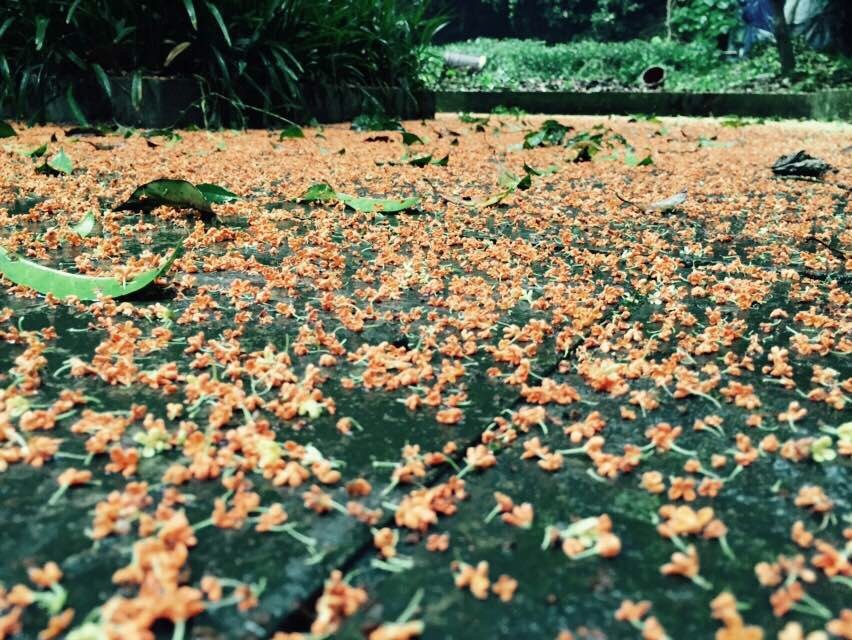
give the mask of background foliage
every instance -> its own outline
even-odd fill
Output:
[[[256,110],[291,113],[303,106],[305,90],[316,84],[393,85],[412,91],[420,87],[419,71],[423,54],[442,22],[435,14],[427,14],[429,0],[174,0],[141,3],[135,0],[5,0],[0,5],[0,103],[22,115],[34,115],[46,95],[61,95],[78,111],[85,102],[68,89],[71,78],[89,77],[93,90],[108,96],[113,89],[112,77],[130,77],[133,102],[140,103],[143,75],[195,77],[203,90],[205,114],[214,122],[244,122],[247,112]]]
[[[658,32],[665,15],[665,2],[648,2],[640,0],[445,0],[437,5],[453,18],[440,37],[442,42],[476,37],[531,38],[553,42],[564,41],[577,37],[593,38],[603,40],[619,40],[653,35]]]
[[[816,52],[797,42],[796,46],[799,75],[793,79],[781,79],[777,49],[768,43],[759,46],[748,59],[729,58],[700,39],[687,43],[655,37],[649,40],[634,40],[623,42],[602,42],[582,40],[552,45],[532,40],[498,40],[482,38],[443,46],[437,49],[487,55],[488,61],[483,71],[477,74],[446,68],[439,64],[431,66],[430,83],[437,88],[453,90],[574,90],[637,89],[640,73],[652,64],[666,67],[666,89],[689,91],[810,90],[852,84],[852,59]]]
[[[451,17],[451,23],[438,35],[441,43],[472,39],[477,37],[530,39],[541,40],[551,44],[578,40],[623,41],[668,35],[666,0],[435,0],[435,5]],[[714,48],[727,48],[732,35],[736,39],[742,27],[741,13],[743,0],[672,0],[671,28],[673,37],[684,42],[699,42]],[[835,48],[852,54],[852,40],[848,35],[852,27],[852,3],[847,0],[826,0],[825,9],[831,16],[828,22],[833,25],[836,36]]]

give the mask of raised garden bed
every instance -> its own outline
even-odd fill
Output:
[[[141,98],[135,106],[132,96],[132,83],[129,77],[110,77],[112,95],[108,98],[100,88],[90,81],[81,81],[75,85],[76,99],[88,119],[94,122],[114,121],[131,126],[154,128],[177,126],[203,126],[205,122],[200,107],[202,95],[197,82],[189,78],[166,78],[146,77],[142,79]],[[410,92],[397,88],[382,87],[305,84],[302,88],[303,104],[273,115],[248,108],[245,113],[251,126],[280,126],[283,117],[305,122],[314,119],[322,124],[351,120],[364,112],[383,112],[405,119],[433,118],[435,111],[435,93],[428,91]],[[78,122],[80,118],[69,105],[64,88],[54,90],[28,106],[26,115],[42,112],[46,121],[65,123]],[[7,111],[6,117],[16,115]]]

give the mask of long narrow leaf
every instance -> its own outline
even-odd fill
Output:
[[[35,38],[36,50],[39,51],[43,48],[47,28],[49,21],[48,17],[38,16],[36,19],[36,29]]]
[[[212,16],[213,16],[219,27],[228,46],[232,46],[230,35],[221,14],[216,6],[212,3],[208,1],[206,5]]]
[[[164,67],[168,67],[174,60],[178,56],[192,44],[188,41],[185,41],[178,44],[170,50],[166,58],[164,63]]]
[[[70,24],[77,9],[79,5],[81,0],[74,0],[70,6],[66,15],[66,24]]]
[[[27,287],[43,294],[51,294],[61,299],[72,295],[84,301],[96,300],[102,296],[117,298],[129,295],[145,288],[169,270],[177,257],[182,254],[182,245],[178,243],[164,262],[159,267],[144,272],[132,280],[124,281],[111,277],[95,277],[55,270],[8,253],[0,247],[0,273],[15,284]]]
[[[110,81],[104,69],[98,63],[93,63],[92,68],[99,82],[108,98],[112,98],[112,90]]]
[[[195,8],[193,0],[182,0],[194,30],[198,31],[197,17]]]
[[[13,22],[14,21],[14,17],[8,17],[3,23],[0,27],[0,37],[2,37],[5,32],[8,28]]]
[[[73,88],[70,84],[66,92],[66,100],[71,111],[75,119],[79,124],[84,126],[88,124],[87,120],[74,95]]]
[[[142,79],[141,72],[137,71],[132,75],[131,88],[131,102],[135,110],[139,111],[141,109],[142,99]]]

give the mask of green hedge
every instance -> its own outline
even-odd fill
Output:
[[[488,61],[483,71],[475,74],[445,68],[442,64],[433,63],[430,69],[430,82],[435,88],[447,90],[565,90],[636,89],[640,73],[652,64],[666,67],[666,89],[688,91],[813,90],[852,84],[852,61],[848,57],[823,55],[797,43],[798,75],[792,79],[781,78],[777,52],[774,46],[764,46],[751,58],[742,60],[728,58],[712,46],[699,41],[685,43],[656,37],[650,40],[633,40],[625,42],[580,41],[554,45],[534,40],[492,40],[483,38],[449,44],[435,49],[436,53],[450,51],[487,55]]]
[[[43,103],[46,93],[60,93],[73,109],[85,110],[85,102],[67,88],[82,76],[90,79],[93,90],[111,93],[111,76],[130,76],[133,100],[141,104],[142,76],[179,76],[196,78],[204,94],[202,105],[210,123],[243,124],[248,113],[262,111],[273,113],[300,113],[304,85],[312,83],[399,87],[413,92],[422,87],[420,72],[423,56],[442,20],[428,14],[428,0],[165,0],[143,3],[136,0],[5,0],[0,5],[0,105],[22,116],[33,116],[32,107]]]

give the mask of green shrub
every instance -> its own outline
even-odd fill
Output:
[[[717,48],[721,44],[727,44],[728,37],[742,24],[739,0],[682,0],[675,4],[672,12],[671,23],[672,33],[677,39],[688,42],[698,42],[706,44],[709,48]]]
[[[111,91],[110,76],[132,76],[132,96],[138,103],[142,75],[196,77],[204,93],[203,107],[211,122],[243,123],[248,110],[291,113],[301,108],[303,87],[309,83],[398,86],[413,92],[422,85],[420,71],[426,50],[441,21],[427,15],[428,0],[174,0],[142,4],[136,0],[6,0],[0,4],[0,102],[22,114],[48,92],[61,93],[75,106],[75,96],[66,93],[72,79],[85,75],[103,92]]]
[[[448,10],[452,20],[445,34],[460,39],[482,36],[544,39],[548,41],[562,41],[574,38],[596,38],[604,40],[620,40],[662,33],[665,11],[665,0],[651,3],[638,0],[435,0]]]
[[[852,80],[852,64],[848,58],[822,54],[797,45],[800,76],[791,82],[779,79],[780,69],[776,47],[767,45],[756,48],[751,58],[740,60],[726,58],[723,53],[701,41],[681,43],[656,37],[649,40],[635,40],[624,42],[599,42],[586,40],[554,45],[534,40],[502,40],[478,39],[449,44],[435,50],[440,53],[446,50],[487,55],[488,61],[482,72],[476,74],[440,67],[432,67],[429,81],[432,86],[448,90],[565,90],[605,88],[616,89],[637,88],[640,73],[651,65],[661,65],[667,69],[665,89],[672,90],[715,92],[760,89],[787,89],[806,90],[849,84]]]

